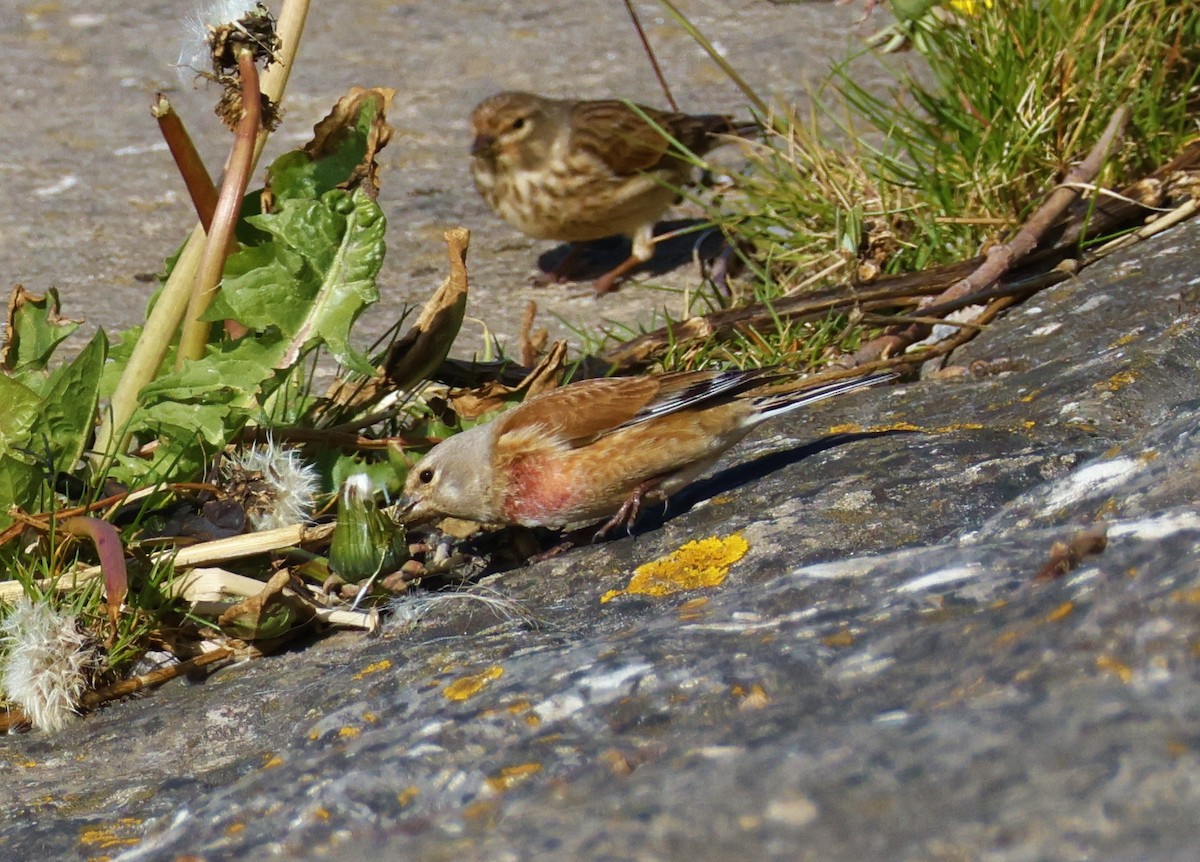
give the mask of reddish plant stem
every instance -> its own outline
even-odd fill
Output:
[[[218,193],[213,181],[181,119],[165,96],[159,92],[151,111],[158,123],[162,135],[182,177],[200,222],[205,232],[209,231],[218,199]]]
[[[62,529],[71,536],[90,539],[96,549],[104,579],[108,615],[115,635],[118,616],[128,590],[128,578],[123,545],[118,531],[113,525],[97,518],[77,516],[62,520]]]
[[[207,345],[211,323],[201,319],[216,294],[240,209],[249,181],[256,139],[261,125],[261,94],[257,67],[250,49],[242,49],[237,57],[242,90],[242,115],[237,127],[234,143],[197,274],[184,323],[176,366],[180,368],[186,360],[202,358]]]

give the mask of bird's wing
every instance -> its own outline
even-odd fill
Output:
[[[572,110],[571,123],[571,146],[589,151],[618,175],[628,175],[653,168],[670,150],[670,142],[663,134],[625,103],[615,100],[601,100],[577,103]],[[665,129],[671,128],[664,120],[672,116],[649,108],[640,108],[645,114]]]
[[[747,390],[754,389],[783,375],[776,366],[746,370],[677,372],[662,375],[658,378],[659,390],[649,403],[626,423],[630,425],[646,422],[668,414],[703,406],[707,407],[731,400]]]
[[[498,444],[505,439],[514,440],[534,434],[551,444],[574,446],[581,445],[604,433],[629,422],[652,401],[661,384],[653,377],[589,379],[588,380],[550,391],[518,406],[499,419]]]

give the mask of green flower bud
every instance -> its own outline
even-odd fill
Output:
[[[355,583],[371,577],[396,571],[409,559],[406,532],[403,527],[392,520],[376,503],[370,480],[366,474],[359,473],[349,477],[343,484],[339,494],[337,519],[329,554],[330,569],[345,581]]]

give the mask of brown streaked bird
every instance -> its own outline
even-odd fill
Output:
[[[678,197],[678,190],[692,179],[692,168],[672,144],[668,136],[699,157],[736,136],[748,134],[758,127],[721,115],[691,115],[638,106],[637,110],[622,101],[554,99],[516,91],[498,93],[482,101],[473,111],[472,174],[479,193],[502,218],[532,238],[577,243],[623,234],[632,240],[632,256],[594,282],[596,295],[607,293],[631,269],[653,257],[653,227]]]
[[[897,376],[890,373],[866,375],[803,390],[779,386],[800,376],[777,367],[752,370],[679,372],[650,376],[585,380],[538,395],[494,419],[453,436],[433,448],[408,472],[400,511],[413,522],[444,515],[490,524],[562,527],[586,525],[610,517],[597,536],[620,524],[631,524],[645,496],[664,498],[687,485],[758,425],[774,417],[821,400],[881,383]]]

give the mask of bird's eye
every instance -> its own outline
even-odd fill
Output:
[[[434,470],[430,468],[425,468],[418,474],[418,478],[421,483],[426,484],[430,483],[434,477]]]
[[[526,122],[525,118],[517,118],[512,122],[511,126],[511,130],[516,131],[521,129],[525,127]]]

